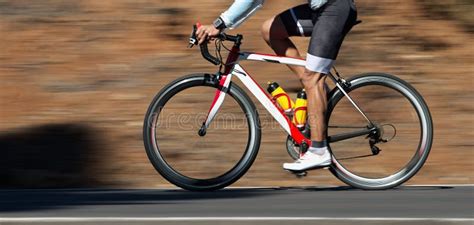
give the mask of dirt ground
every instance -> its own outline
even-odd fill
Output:
[[[178,1],[118,0],[93,1],[31,0],[0,0],[0,187],[64,187],[87,186],[140,187],[171,187],[154,169],[147,159],[142,142],[142,123],[148,105],[156,93],[169,82],[183,75],[198,72],[214,72],[218,70],[202,59],[197,49],[186,49],[188,35],[194,22],[210,23],[232,1],[203,0],[198,2],[189,0]],[[392,73],[409,82],[423,95],[429,106],[433,117],[435,136],[431,154],[422,170],[408,184],[474,184],[474,146],[473,37],[472,30],[460,21],[429,11],[423,1],[407,0],[385,0],[379,1],[357,0],[359,19],[364,20],[346,38],[337,62],[340,72],[346,76],[373,71]],[[292,185],[341,185],[339,181],[326,170],[312,172],[305,179],[297,179],[281,169],[281,164],[290,160],[284,149],[285,135],[280,128],[263,129],[262,143],[258,158],[248,173],[235,186]],[[245,36],[243,50],[272,53],[261,38],[259,29],[263,21],[298,3],[284,0],[268,0],[263,9],[232,33],[240,32]],[[262,86],[269,80],[277,81],[293,94],[299,87],[298,82],[286,67],[245,61],[244,65]],[[295,43],[304,53],[309,39],[295,37]],[[269,118],[260,106],[258,111],[265,120]]]

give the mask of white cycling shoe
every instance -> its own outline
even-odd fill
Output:
[[[282,167],[286,170],[295,171],[303,171],[316,168],[328,166],[332,164],[331,156],[330,152],[327,150],[321,155],[317,154],[310,151],[307,151],[301,158],[297,160],[293,163],[284,163]]]

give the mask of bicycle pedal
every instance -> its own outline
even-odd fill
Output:
[[[308,173],[305,171],[301,172],[295,173],[295,175],[297,178],[301,178],[306,177]]]

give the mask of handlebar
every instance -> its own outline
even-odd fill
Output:
[[[203,57],[204,58],[208,61],[215,65],[218,65],[222,63],[218,58],[210,54],[208,48],[208,43],[207,41],[199,45],[200,47],[201,53]],[[216,37],[217,38],[221,40],[234,42],[234,45],[240,46],[241,42],[243,38],[240,34],[233,36],[235,35],[230,35],[223,33]],[[198,44],[198,41],[196,35],[197,30],[201,25],[202,24],[198,23],[194,25],[193,26],[193,30],[189,40],[189,48],[192,48],[193,46]]]

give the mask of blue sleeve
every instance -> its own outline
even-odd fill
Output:
[[[220,15],[226,26],[231,29],[238,27],[239,25],[249,17],[254,14],[257,10],[261,8],[263,5],[264,0],[235,0],[233,4],[230,7],[230,8]]]

